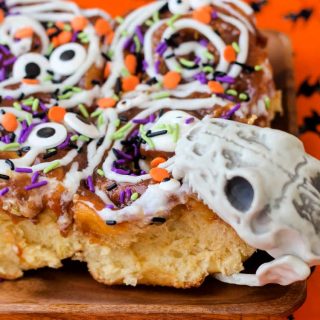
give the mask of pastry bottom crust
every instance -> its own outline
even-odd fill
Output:
[[[225,223],[202,203],[191,198],[187,205],[180,205],[173,209],[165,223],[161,225],[151,225],[143,226],[133,222],[111,226],[106,226],[91,209],[80,203],[75,206],[75,223],[73,229],[66,238],[61,235],[57,224],[55,215],[50,211],[42,212],[36,224],[28,220],[13,221],[11,217],[0,211],[0,277],[7,279],[14,279],[22,276],[25,270],[41,268],[46,266],[57,268],[62,265],[61,260],[69,258],[86,262],[88,266],[89,271],[96,280],[107,285],[118,284],[135,285],[139,284],[169,286],[179,288],[186,288],[199,286],[209,274],[220,272],[227,275],[239,272],[243,269],[243,262],[253,254],[254,250],[240,239],[232,228]]]

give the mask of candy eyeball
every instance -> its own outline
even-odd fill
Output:
[[[95,139],[101,136],[96,126],[91,123],[84,118],[77,114],[68,112],[70,113],[65,114],[64,120],[67,126],[74,130],[75,131],[80,134],[88,137],[92,139]]]
[[[28,139],[27,144],[36,148],[40,146],[45,149],[48,149],[56,147],[65,141],[67,137],[67,132],[66,128],[62,125],[57,123],[44,123],[35,127],[32,131]]]
[[[47,71],[49,68],[49,63],[47,59],[43,56],[39,54],[35,53],[28,53],[19,57],[15,63],[13,67],[13,77],[17,79],[27,78],[30,79],[43,79],[47,75]]]
[[[191,4],[192,9],[196,9],[200,7],[208,5],[212,3],[212,0],[189,0],[190,6]]]
[[[185,14],[189,12],[190,8],[189,1],[187,0],[170,0],[169,3],[169,9],[171,13],[176,14]]]
[[[81,45],[77,43],[69,43],[64,45],[63,45],[54,50],[50,57],[50,67],[53,72],[59,75],[64,76],[68,76],[76,72],[84,62],[87,54],[85,48]]]

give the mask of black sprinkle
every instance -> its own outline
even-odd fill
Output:
[[[53,76],[54,74],[55,73],[51,70],[47,70],[47,72],[48,74]]]
[[[162,182],[167,182],[171,180],[168,176],[167,178],[164,178]]]
[[[1,109],[0,111],[3,116],[6,112],[4,111],[6,110]]]
[[[101,54],[104,59],[108,61],[111,61],[110,57],[105,53],[102,52]]]
[[[128,118],[126,116],[122,115],[120,115],[119,118],[120,121],[123,122],[128,122]]]
[[[10,178],[8,175],[0,174],[0,179],[7,180],[11,179]]]
[[[107,220],[106,223],[107,225],[112,226],[117,224],[118,223],[114,220]]]
[[[16,153],[19,157],[22,157],[23,153],[21,150],[17,150]]]
[[[78,147],[77,153],[79,154],[83,152],[84,146],[83,146],[79,148]]]
[[[175,54],[173,53],[164,57],[166,58],[164,59],[169,59],[175,57]]]
[[[166,130],[160,130],[162,131],[150,132],[149,134],[149,131],[146,135],[146,136],[151,138],[154,137],[162,135],[167,134],[168,131]]]
[[[98,140],[97,145],[98,147],[101,146],[104,140],[104,138],[102,137]]]
[[[101,81],[96,79],[93,79],[91,82],[92,85],[101,85]]]
[[[42,156],[44,157],[43,158],[44,160],[49,158],[57,154],[57,153],[58,152],[56,148],[55,150],[53,150],[49,152],[48,152]]]
[[[24,99],[25,95],[24,93],[21,93],[18,99],[19,100],[20,100]]]
[[[241,66],[245,72],[250,73],[256,72],[255,71],[255,70],[253,66],[248,65],[235,61],[231,63],[234,64]]]
[[[78,147],[75,143],[71,142],[70,141],[69,146],[71,149],[77,149]]]
[[[9,137],[11,143],[15,141],[16,135],[15,133],[11,133],[10,132]]]
[[[117,188],[117,184],[115,183],[111,184],[111,185],[107,187],[107,191],[111,191],[116,188]]]
[[[166,222],[166,218],[162,217],[155,217],[153,218],[152,219],[152,224],[162,224]]]
[[[33,118],[37,118],[42,119],[46,116],[46,112],[38,112],[37,114],[36,112],[33,116]]]
[[[161,109],[159,112],[159,118],[163,116],[164,112],[164,109]]]
[[[148,85],[153,85],[157,83],[158,83],[157,79],[154,77],[150,79],[145,83]]]
[[[118,94],[121,92],[122,86],[121,79],[119,76],[119,79],[118,77],[115,85],[115,89],[113,90],[115,90],[115,94],[119,95]]]
[[[165,4],[159,9],[159,13],[161,14],[165,13],[169,11],[169,6],[167,2],[166,4]]]
[[[21,147],[20,151],[25,153],[26,152],[30,151],[31,149],[31,147],[30,146],[26,146],[22,148]]]
[[[10,168],[12,170],[16,169],[15,168],[15,165],[14,164],[10,159],[6,159],[5,162]]]

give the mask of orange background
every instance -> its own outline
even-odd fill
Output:
[[[292,40],[294,51],[296,75],[298,122],[301,133],[300,137],[305,144],[307,151],[320,159],[320,53],[320,0],[246,0],[252,4],[256,4],[263,3],[260,7],[261,10],[256,14],[259,27],[273,29],[287,33]],[[307,301],[301,309],[297,311],[294,317],[297,320],[320,320],[320,302],[319,298],[320,290],[320,268],[312,276],[309,281],[308,296]],[[78,0],[77,2],[84,7],[98,7],[106,9],[113,16],[125,14],[132,9],[151,1],[149,0],[109,0]],[[298,94],[301,90],[303,82],[309,83],[308,93],[305,89],[302,94]]]

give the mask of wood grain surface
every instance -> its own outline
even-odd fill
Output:
[[[170,288],[150,287],[107,287],[96,282],[89,276],[85,265],[74,262],[66,262],[64,268],[57,270],[44,269],[37,271],[28,272],[24,278],[16,281],[5,281],[0,284],[0,319],[11,320],[100,320],[104,319],[117,320],[143,320],[147,319],[168,320],[188,319],[207,320],[277,320],[284,319],[299,307],[304,302],[306,295],[306,282],[301,282],[285,287],[270,285],[260,288],[252,288],[244,286],[234,286],[221,283],[213,279],[209,279],[198,289],[179,290]],[[297,134],[292,57],[292,53],[290,43],[284,35],[274,32],[268,32],[270,57],[275,73],[276,86],[283,91],[284,116],[276,118],[275,127]]]

